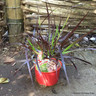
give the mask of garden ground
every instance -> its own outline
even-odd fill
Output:
[[[7,62],[7,64],[4,64],[4,58],[8,56],[10,57],[10,54],[13,55],[13,53],[9,51],[6,48],[2,51],[1,49],[0,56],[0,77],[5,77],[10,79],[10,82],[5,84],[0,84],[0,96],[96,96],[96,58],[96,52],[89,51],[87,52],[82,52],[82,53],[86,59],[90,61],[93,64],[91,65],[85,65],[80,62],[75,61],[78,69],[78,73],[73,66],[67,66],[67,70],[70,82],[70,84],[68,85],[64,76],[63,76],[64,74],[62,68],[60,74],[60,78],[58,82],[55,86],[49,87],[43,87],[37,84],[37,83],[34,78],[34,87],[32,86],[30,78],[28,74],[28,71],[26,65],[15,75],[14,74],[15,70],[18,69],[21,64],[22,63],[17,63],[13,66],[14,65]],[[23,56],[19,55],[14,59],[18,59],[23,58],[21,57]],[[79,56],[81,55],[79,54],[75,54]],[[14,54],[17,54],[18,52],[17,53],[15,52]],[[33,73],[34,75],[34,71],[33,69]]]

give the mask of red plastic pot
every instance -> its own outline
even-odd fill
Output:
[[[37,81],[40,85],[51,86],[55,85],[58,81],[59,77],[60,70],[61,66],[57,69],[57,73],[56,71],[48,72],[41,72],[41,75],[39,72],[35,66],[35,76]],[[61,61],[59,60],[58,60],[61,65],[62,65]],[[55,60],[57,59],[53,58],[51,58]]]

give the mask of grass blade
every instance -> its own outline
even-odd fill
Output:
[[[38,19],[39,28],[41,26],[41,22],[40,17],[39,15],[39,21]]]
[[[64,60],[61,49],[60,48],[59,46],[59,50],[62,62],[63,69],[66,77],[66,79],[69,85],[69,79],[67,74],[66,67]]]
[[[71,63],[72,63],[76,70],[77,70],[77,67],[74,62],[70,59],[69,59]]]
[[[69,34],[65,36],[67,37],[63,39],[65,40],[61,41],[63,42],[61,45],[61,47],[63,47],[68,39],[71,37],[69,36],[73,36],[72,35],[76,30],[83,20],[84,20],[88,13],[80,20],[80,21],[73,30],[69,33],[67,33]]]
[[[38,63],[37,54],[36,57],[36,64],[39,72],[41,75],[41,73]]]
[[[55,34],[52,35],[52,39],[51,46],[51,54],[52,56],[55,51],[55,49],[54,49],[57,42],[55,41],[57,41],[56,38],[59,33],[58,26],[56,26],[56,30]]]
[[[69,14],[62,28],[60,33],[64,31],[63,30],[65,27],[69,19],[70,15]]]
[[[31,46],[33,51],[37,54],[38,54],[38,53],[35,48],[34,46],[28,38],[27,40],[28,42]]]
[[[65,51],[66,52],[68,50],[78,42],[84,38],[82,37],[84,37],[91,33],[95,30],[96,30],[96,27],[89,32],[85,34],[79,38],[71,44],[65,49],[64,50],[62,53],[63,55]]]
[[[79,60],[88,64],[92,65],[93,64],[89,62],[80,58],[76,57],[72,57],[72,58]]]
[[[32,76],[31,69],[28,58],[28,49],[25,48],[25,53],[26,61],[29,73],[32,83],[33,86],[33,80]]]

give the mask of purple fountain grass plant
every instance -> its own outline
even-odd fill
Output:
[[[37,22],[36,28],[34,30],[33,34],[27,34],[27,36],[25,38],[26,42],[21,44],[25,49],[25,54],[26,60],[24,64],[23,64],[24,66],[26,62],[28,68],[31,79],[31,80],[33,83],[31,69],[33,69],[35,63],[36,64],[39,71],[41,73],[38,62],[38,60],[41,60],[46,58],[50,60],[52,59],[50,58],[56,58],[56,62],[58,63],[58,59],[60,59],[62,61],[62,65],[66,78],[66,79],[69,84],[69,79],[67,74],[66,63],[65,59],[69,60],[72,63],[76,70],[77,70],[77,68],[75,64],[72,60],[72,59],[76,59],[86,63],[88,64],[92,64],[91,63],[85,60],[81,59],[77,57],[71,56],[70,53],[73,53],[77,51],[81,51],[85,49],[88,50],[96,50],[95,48],[75,48],[74,50],[73,46],[77,44],[76,43],[80,42],[83,38],[84,37],[88,35],[93,32],[96,28],[94,28],[90,31],[87,33],[83,35],[79,38],[70,44],[69,39],[71,38],[78,27],[86,17],[88,14],[88,13],[84,16],[72,31],[63,36],[62,37],[63,30],[66,26],[67,28],[67,22],[69,18],[69,15],[67,18],[63,26],[62,27],[61,22],[62,21],[61,19],[59,25],[56,25],[54,22],[53,26],[51,23],[50,25],[50,14],[53,14],[51,13],[53,12],[49,13],[47,3],[46,5],[47,15],[45,19],[44,18],[43,22],[40,22],[40,17],[39,20],[39,25]],[[43,24],[44,20],[45,20],[48,19],[49,33],[50,34],[47,34],[44,38],[39,31],[39,27]],[[33,56],[34,54],[34,57],[30,58],[30,61],[28,57],[28,53],[29,51],[32,55]],[[42,57],[40,58],[38,58],[39,51],[40,52],[42,53]],[[29,63],[32,62],[32,68],[31,68]],[[35,36],[36,32],[39,35]],[[43,28],[40,28],[40,32],[41,30]],[[34,61],[34,58],[37,60]],[[20,66],[19,70],[21,68]],[[57,70],[57,67],[56,68]]]

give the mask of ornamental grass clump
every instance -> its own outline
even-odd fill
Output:
[[[68,26],[68,19],[70,18],[69,14],[68,16],[64,22],[63,27],[61,24],[62,19],[59,20],[61,20],[59,25],[54,24],[50,24],[51,13],[49,13],[47,3],[46,5],[47,15],[45,19],[44,20],[48,19],[48,35],[47,33],[44,37],[41,33],[42,33],[42,27],[41,27],[44,21],[42,23],[39,16],[38,21],[34,29],[33,33],[26,33],[25,40],[25,42],[24,43],[20,43],[20,47],[21,46],[24,48],[25,52],[26,61],[20,67],[16,72],[21,68],[22,68],[23,65],[27,64],[28,69],[31,79],[32,83],[33,81],[31,70],[36,66],[36,67],[39,72],[39,73],[44,72],[50,72],[56,70],[61,66],[62,66],[63,69],[66,77],[67,82],[69,83],[69,80],[66,69],[66,61],[70,61],[68,62],[72,63],[76,70],[77,70],[76,64],[73,61],[73,59],[76,59],[84,62],[88,64],[92,64],[89,62],[84,60],[77,57],[74,57],[71,53],[78,51],[81,51],[85,49],[88,50],[96,50],[95,48],[87,48],[73,47],[79,44],[77,43],[80,42],[84,37],[93,32],[96,28],[94,28],[90,31],[87,33],[83,35],[79,38],[76,39],[78,40],[72,41],[70,42],[71,39],[69,38],[72,38],[74,33],[83,20],[84,20],[88,13],[84,16],[71,32],[68,33],[64,35],[61,35],[64,33],[63,29]],[[59,60],[61,60],[62,64],[62,65],[59,64],[58,61]],[[55,58],[57,60],[55,60],[51,58]],[[30,64],[31,61],[31,66]]]

